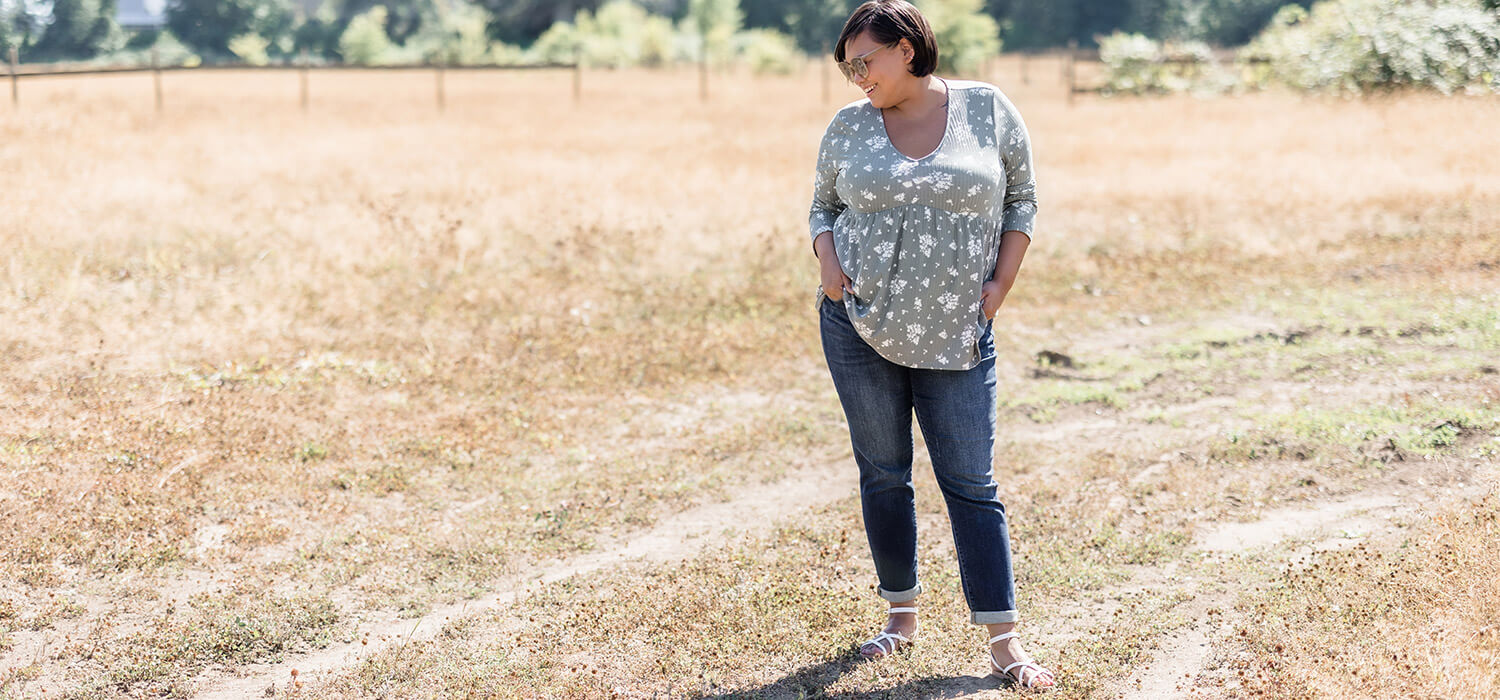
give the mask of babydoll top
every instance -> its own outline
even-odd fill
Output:
[[[980,81],[944,80],[948,93],[945,133],[934,151],[917,159],[899,152],[889,140],[882,112],[866,99],[842,107],[829,124],[820,144],[809,223],[812,238],[831,230],[837,258],[853,287],[843,298],[852,326],[880,355],[897,364],[915,368],[964,370],[982,361],[979,342],[987,323],[981,308],[982,285],[993,278],[1002,232],[1015,230],[1031,236],[1037,209],[1029,135],[1017,110],[997,87]]]

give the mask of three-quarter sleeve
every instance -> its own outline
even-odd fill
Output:
[[[848,129],[836,115],[827,128],[821,141],[817,161],[812,202],[809,215],[810,236],[814,241],[821,232],[834,230],[834,223],[847,206],[840,198],[836,188],[839,171],[848,147]]]
[[[1037,212],[1036,188],[1030,139],[1024,121],[1015,107],[1004,94],[995,90],[995,118],[999,151],[1006,178],[1006,188],[1003,202],[1002,231],[1019,230],[1031,239]]]

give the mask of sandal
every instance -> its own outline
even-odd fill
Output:
[[[996,642],[1019,636],[1018,632],[1012,631],[991,637],[986,647],[993,673],[1000,676],[1006,680],[1024,688],[1047,688],[1055,686],[1056,680],[1053,672],[1031,661],[1017,661],[1002,668],[994,656],[992,645]],[[1045,676],[1053,681],[1053,686],[1038,686],[1037,681]],[[1024,672],[1028,670],[1032,671],[1028,681]],[[1012,673],[1018,666],[1020,670]]]
[[[867,646],[874,646],[881,650],[881,654],[865,654],[861,651],[860,655],[867,660],[874,660],[894,653],[898,650],[914,643],[911,639],[899,633],[882,631],[874,637],[860,644],[859,649],[863,649]],[[916,613],[918,608],[910,607],[893,607],[888,609],[888,614],[905,613]]]

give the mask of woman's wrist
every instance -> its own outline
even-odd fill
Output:
[[[824,231],[815,238],[813,246],[815,255],[820,261],[825,264],[829,261],[835,259],[836,255],[832,231]]]

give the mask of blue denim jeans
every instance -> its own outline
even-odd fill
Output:
[[[1016,622],[1017,616],[1006,512],[998,497],[992,471],[996,409],[993,334],[987,326],[980,342],[982,362],[969,370],[912,369],[884,359],[860,337],[850,322],[843,302],[824,298],[819,305],[821,338],[825,357],[849,426],[854,456],[859,469],[863,520],[883,599],[898,603],[913,600],[922,590],[917,571],[917,530],[912,481],[913,441],[911,418],[915,412],[949,513],[964,594],[975,624]]]

